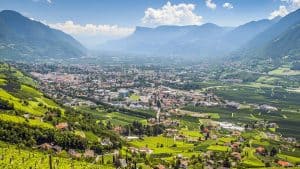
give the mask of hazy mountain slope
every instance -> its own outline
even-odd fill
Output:
[[[225,35],[222,40],[224,45],[228,48],[227,49],[231,51],[237,49],[242,46],[257,35],[265,30],[275,23],[276,23],[277,20],[270,20],[265,19],[257,21],[252,21],[245,24],[239,26],[230,32]]]
[[[137,27],[135,32],[128,37],[120,40],[115,40],[100,46],[100,50],[114,51],[118,51],[131,53],[148,54],[159,56],[178,56],[184,58],[191,58],[189,59],[208,57],[221,57],[239,48],[257,35],[265,30],[275,23],[275,20],[262,20],[258,21],[253,21],[235,28],[222,27],[211,23],[204,24],[199,26],[162,26],[155,28]]]
[[[294,59],[299,60],[300,58],[300,23],[296,25],[291,27],[286,31],[283,33],[278,37],[267,44],[264,50],[265,51],[264,55],[267,56],[269,56],[275,58],[288,56],[290,59]]]
[[[0,41],[1,45],[0,52],[2,58],[8,58],[12,59],[16,58],[29,59],[42,59],[57,58],[55,59],[68,58],[79,57],[84,55],[86,51],[84,47],[72,37],[58,30],[53,29],[39,22],[29,19],[14,11],[6,10],[1,12],[0,13]]]
[[[166,56],[207,56],[211,54],[208,51],[215,53],[215,47],[216,43],[225,32],[229,31],[229,29],[225,27],[220,27],[214,24],[209,24],[198,26],[162,26],[155,28],[137,27],[135,32],[130,36],[124,39],[112,41],[100,47],[100,49],[105,50],[120,51],[138,53],[150,54]]]
[[[270,27],[264,31],[260,33],[247,43],[243,47],[233,54],[236,57],[240,57],[246,59],[256,58],[281,57],[285,54],[287,54],[291,51],[298,51],[299,48],[297,36],[293,37],[298,31],[299,27],[297,26],[300,22],[300,9],[284,17]]]

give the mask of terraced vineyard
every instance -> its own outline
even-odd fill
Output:
[[[118,136],[107,131],[106,127],[96,123],[97,119],[87,112],[83,113],[70,108],[61,106],[51,99],[46,96],[37,89],[37,82],[7,64],[0,63],[0,126],[1,140],[8,143],[1,142],[0,147],[0,168],[6,169],[13,168],[49,168],[51,160],[52,168],[102,168],[113,168],[111,150],[119,146],[120,142]],[[87,150],[92,149],[99,154],[105,154],[100,162],[86,158],[72,159],[73,156],[66,152],[71,149],[83,153]],[[56,154],[53,150],[45,151],[36,150],[38,146],[43,144],[55,146],[63,151]],[[109,146],[101,146],[100,141],[106,138],[112,139]],[[56,126],[65,125],[63,129]],[[18,149],[17,145],[23,147]]]
[[[38,168],[43,169],[50,168],[50,162],[51,164],[53,169],[77,168],[96,169],[111,169],[115,168],[111,165],[105,165],[95,164],[81,160],[81,161],[74,159],[68,157],[66,153],[62,153],[60,157],[54,154],[53,154],[50,159],[50,154],[36,150],[32,150],[20,149],[15,146],[6,144],[4,143],[0,143],[0,168],[5,169],[11,169]],[[109,162],[108,158],[105,162]]]

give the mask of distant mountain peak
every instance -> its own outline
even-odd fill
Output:
[[[49,26],[36,21],[30,19],[15,11],[11,10],[5,10],[0,12],[0,41],[3,47],[0,51],[1,57],[4,57],[8,59],[30,59],[28,60],[37,59],[43,59],[58,58],[56,59],[79,57],[85,55],[86,49],[77,41],[69,35],[58,30],[50,28]],[[7,44],[13,44],[16,45],[12,48]]]

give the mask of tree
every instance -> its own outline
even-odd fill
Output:
[[[273,147],[270,152],[270,156],[272,156],[272,157],[276,155],[277,153],[277,151],[275,147]]]

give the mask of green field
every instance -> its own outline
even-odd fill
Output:
[[[138,101],[140,98],[141,97],[137,94],[132,94],[131,96],[130,94],[130,99],[133,101]]]
[[[291,68],[285,67],[282,67],[278,68],[269,72],[268,74],[271,75],[276,75],[283,76],[285,75],[288,76],[286,75],[291,76],[296,75],[300,75],[300,71],[294,70],[289,69]]]
[[[242,164],[247,167],[264,167],[265,165],[262,161],[255,156],[255,149],[246,147],[245,149],[244,147],[243,153],[245,157],[242,160]]]
[[[283,154],[279,154],[276,156],[283,160],[285,160],[291,163],[296,164],[300,164],[300,158],[298,157],[291,156]]]
[[[43,122],[39,119],[28,119],[26,122],[26,119],[22,117],[18,116],[4,114],[0,114],[0,120],[10,122],[22,124],[28,124],[29,126],[45,128],[49,128],[50,129],[54,127],[51,124]]]
[[[112,112],[110,113],[100,108],[92,109],[88,107],[77,107],[77,109],[82,111],[85,112],[90,112],[97,116],[98,117],[98,121],[103,121],[101,122],[106,123],[109,121],[114,125],[126,125],[131,123],[135,121],[138,121],[142,123],[142,124],[146,124],[147,122],[147,120],[143,118],[139,117],[138,117],[135,115],[126,114],[118,112]]]
[[[0,154],[1,158],[0,163],[0,168],[3,169],[18,169],[31,168],[48,169],[49,167],[49,155],[46,153],[41,152],[36,150],[26,149],[20,149],[13,145],[9,145],[4,143],[0,143]],[[59,156],[53,156],[52,159],[52,163],[53,167],[58,169],[73,168],[99,169],[111,169],[116,168],[109,164],[105,165],[95,164],[83,161],[73,160],[69,157],[68,156],[66,152],[62,152]]]

